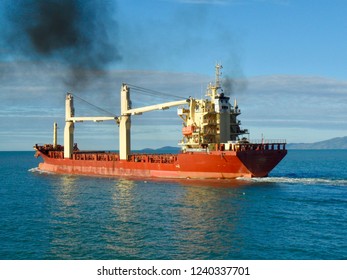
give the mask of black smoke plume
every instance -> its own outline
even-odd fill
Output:
[[[225,76],[222,80],[222,87],[226,95],[231,96],[236,94],[237,95],[242,93],[245,91],[246,91],[248,84],[247,79],[243,77],[234,78],[229,76]]]
[[[222,83],[222,87],[224,91],[227,95],[231,95],[233,94],[235,89],[234,90],[235,83],[234,79],[230,77],[226,76],[227,77],[223,77]]]
[[[67,65],[71,73],[65,82],[74,87],[81,86],[90,78],[102,75],[108,65],[121,59],[118,48],[117,23],[115,19],[115,1],[79,0],[7,0],[5,4],[6,31],[4,34],[7,53],[11,52],[11,58],[18,57],[23,60],[28,60],[50,64],[54,63]]]

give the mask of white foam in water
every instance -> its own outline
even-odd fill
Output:
[[[347,180],[343,179],[334,179],[314,178],[300,178],[280,177],[265,177],[263,178],[236,178],[239,180],[247,180],[253,182],[283,183],[300,184],[304,184],[308,185],[319,184],[329,185],[340,186],[347,186]]]
[[[37,167],[33,168],[32,168],[28,170],[29,172],[43,174],[53,174],[52,172],[48,172],[48,171],[41,170]]]
[[[283,183],[298,184],[313,185],[317,184],[322,185],[345,186],[347,186],[347,180],[345,179],[335,179],[313,178],[302,178],[280,177],[270,177],[256,178],[252,178],[238,177],[237,180],[247,181],[254,182],[275,183]],[[54,174],[54,173],[46,171],[41,170],[37,167],[27,170],[30,172],[42,174]]]
[[[38,167],[34,167],[36,168],[32,168],[27,171],[31,172],[38,172],[39,171]]]

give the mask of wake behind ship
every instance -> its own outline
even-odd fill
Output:
[[[35,145],[36,157],[41,156],[44,160],[39,165],[39,170],[63,174],[70,174],[100,176],[122,176],[156,178],[198,178],[202,179],[211,178],[264,177],[284,158],[287,153],[285,141],[249,141],[247,129],[241,129],[241,122],[237,119],[241,112],[235,99],[234,105],[230,105],[230,97],[225,95],[220,85],[220,70],[223,66],[216,64],[216,79],[214,84],[209,84],[206,95],[207,99],[199,99],[191,98],[138,108],[131,108],[130,87],[124,83],[121,88],[121,116],[109,117],[76,117],[72,94],[66,94],[66,110],[63,146],[57,144],[56,123],[54,127],[54,137],[53,144]],[[177,154],[136,154],[131,152],[130,142],[131,130],[131,116],[155,110],[162,110],[178,105],[177,114],[183,121],[182,134],[182,140],[178,143],[181,147],[181,152]],[[116,121],[119,126],[119,153],[100,151],[96,152],[80,151],[74,141],[74,123],[86,121],[105,121],[108,120]]]

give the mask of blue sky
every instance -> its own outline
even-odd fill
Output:
[[[285,139],[289,142],[313,142],[347,135],[347,30],[347,1],[251,0],[128,0],[104,1],[105,6],[112,7],[113,25],[102,26],[107,32],[103,33],[115,46],[118,57],[107,62],[100,77],[90,76],[87,83],[77,86],[70,83],[69,61],[62,61],[56,56],[38,58],[25,48],[17,49],[17,41],[2,40],[0,47],[0,150],[30,150],[35,143],[52,142],[52,122],[57,120],[59,128],[59,142],[62,142],[64,122],[64,97],[66,92],[70,91],[107,110],[119,115],[119,91],[122,81],[151,89],[185,97],[190,96],[201,98],[208,83],[213,80],[215,62],[220,62],[224,66],[223,75],[236,81],[231,97],[237,99],[242,112],[240,118],[244,127],[250,130],[252,139],[259,139],[262,135],[266,138]],[[153,112],[133,118],[132,141],[133,148],[158,147],[169,145],[175,146],[180,138],[181,122],[175,108],[162,112]],[[118,128],[114,123],[76,124],[76,140],[82,149],[118,149]],[[172,100],[169,98],[152,98],[133,94],[132,98],[135,107]],[[93,110],[84,104],[76,103],[76,114],[103,114]],[[8,38],[9,27],[3,18],[0,33],[3,38]],[[94,42],[99,54],[111,51]],[[1,11],[9,7],[4,1]],[[78,60],[78,67],[83,68],[83,63]]]

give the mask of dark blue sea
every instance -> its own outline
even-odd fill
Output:
[[[314,259],[347,259],[347,150],[289,150],[287,157],[278,165],[268,178],[244,180],[201,180],[161,181],[53,175],[37,172],[38,159],[34,158],[34,152],[0,152],[0,259],[32,259],[36,260],[51,259],[229,259],[284,259],[289,260]]]

